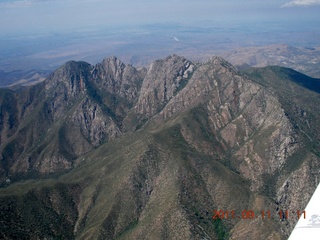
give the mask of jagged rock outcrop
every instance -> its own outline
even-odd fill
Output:
[[[72,115],[70,121],[67,122],[67,128],[75,128],[72,132],[68,131],[69,137],[69,142],[72,142],[74,137],[74,132],[82,134],[88,142],[90,144],[94,147],[98,147],[102,142],[111,140],[115,138],[121,134],[121,131],[113,120],[112,117],[104,115],[102,110],[99,105],[88,98],[85,98],[79,105]],[[87,151],[80,152],[75,155],[79,155],[78,156],[82,154]],[[78,143],[74,143],[74,148],[76,149]]]
[[[42,83],[18,94],[3,89],[4,102],[10,109],[6,107],[1,110],[2,154],[2,184],[7,174],[13,180],[17,174],[27,175],[31,170],[43,174],[59,172],[72,168],[74,160],[79,156],[122,134],[122,120],[137,100],[145,70],[137,70],[131,66],[127,66],[114,57],[104,60],[102,64],[92,66],[88,63],[71,61],[66,63],[54,72]],[[27,102],[22,101],[27,98]]]
[[[42,83],[20,92],[0,90],[0,103],[1,160],[0,169],[0,200],[13,207],[15,217],[21,210],[22,205],[12,205],[14,201],[8,196],[15,195],[18,188],[20,202],[33,205],[38,203],[48,209],[43,213],[52,216],[59,216],[65,224],[66,236],[79,239],[178,239],[256,239],[260,236],[271,239],[285,239],[294,225],[294,221],[279,219],[277,211],[281,209],[301,209],[311,195],[314,184],[312,170],[320,167],[316,140],[319,129],[312,128],[318,120],[317,108],[302,100],[308,96],[301,86],[291,85],[293,104],[285,96],[289,93],[268,83],[269,73],[257,75],[267,77],[261,81],[253,75],[244,75],[220,57],[214,57],[206,62],[192,62],[182,57],[174,55],[154,62],[148,69],[138,69],[123,63],[114,56],[94,66],[83,62],[68,62],[53,73]],[[30,226],[24,218],[14,224],[21,226],[20,236],[57,238],[63,226],[58,224],[41,226],[40,232],[27,233]],[[212,220],[213,209],[236,212],[236,216]],[[251,209],[255,210],[256,217],[252,219],[242,219],[242,213]],[[258,214],[270,210],[274,216],[266,221]],[[0,237],[10,236],[8,228],[0,227]],[[47,179],[18,182],[19,180],[46,177]],[[68,214],[62,214],[59,204],[65,205]],[[319,95],[309,94],[316,103]],[[43,215],[37,214],[41,220]]]
[[[110,57],[112,58],[104,59],[102,63],[95,66],[91,72],[95,83],[98,87],[104,89],[108,92],[122,97],[126,99],[131,102],[136,100],[141,87],[142,82],[146,69],[139,71],[130,65],[126,65],[119,60],[115,57]]]
[[[136,106],[136,112],[148,118],[159,112],[162,108],[166,106],[169,101],[186,85],[194,70],[194,64],[182,57],[174,55],[169,57],[164,60],[158,60],[152,63],[144,80],[138,102]]]
[[[54,121],[62,117],[70,106],[74,104],[76,100],[80,98],[85,93],[86,89],[86,82],[89,76],[88,73],[92,67],[88,63],[82,62],[78,62],[70,61],[58,69],[53,73],[45,80],[44,85],[46,98],[50,101],[48,104],[48,110],[53,116]]]
[[[166,76],[162,81],[153,73],[154,65],[150,67],[143,86],[148,86],[144,96],[140,98],[137,104],[137,109],[152,117],[155,112],[159,112],[154,118],[159,122],[201,104],[206,108],[208,119],[207,123],[210,127],[210,132],[217,138],[217,142],[222,142],[225,150],[230,149],[233,153],[230,157],[236,159],[232,164],[234,168],[252,181],[252,188],[259,189],[263,183],[261,177],[265,173],[271,174],[282,166],[287,158],[294,152],[296,139],[293,128],[286,116],[284,111],[274,94],[240,75],[238,71],[227,62],[219,57],[215,57],[204,63],[194,66],[181,57],[174,56],[166,59],[166,63],[174,69],[180,69],[182,65],[186,70],[189,63],[192,72],[185,70],[184,76],[190,76],[186,85],[174,94],[172,89],[167,90],[158,84],[162,83],[165,87],[167,79],[175,79],[176,75],[168,68],[163,68],[172,74],[171,78],[164,74],[160,76]],[[166,104],[161,108],[153,107],[155,103],[160,104],[162,101]],[[166,65],[162,62],[155,62],[161,66]],[[172,62],[181,64],[174,67]],[[256,140],[265,139],[264,143]],[[170,93],[166,99],[166,92]],[[159,95],[154,95],[155,91]]]

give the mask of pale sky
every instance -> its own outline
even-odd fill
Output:
[[[247,24],[259,22],[271,22],[280,24],[298,24],[302,25],[316,24],[320,25],[320,0],[270,0],[266,1],[258,0],[199,0],[195,1],[185,0],[162,0],[160,1],[152,0],[64,0],[0,0],[0,31],[2,36],[16,34],[22,34],[48,32],[57,31],[65,29],[78,29],[83,27],[96,26],[109,26],[143,24],[164,23],[172,22],[177,23],[186,23],[199,22],[209,20],[221,23],[236,22],[243,22]]]

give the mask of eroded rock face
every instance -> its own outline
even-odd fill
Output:
[[[86,90],[86,81],[88,78],[88,73],[92,67],[87,63],[70,61],[52,73],[44,83],[46,98],[51,102],[48,102],[48,110],[53,116],[54,120],[56,120],[63,116],[65,112],[80,96],[85,94]]]
[[[176,76],[169,69],[162,81],[149,80],[156,79],[153,72],[157,65],[164,66],[174,66],[173,61],[180,63],[175,69],[183,66],[184,59],[172,57],[167,59],[166,63],[160,62],[150,68],[142,89],[146,89],[144,98],[141,94],[136,108],[150,116],[159,109],[159,101],[167,102],[158,114],[154,115],[153,119],[158,122],[163,121],[184,111],[200,105],[206,106],[208,122],[212,134],[219,135],[218,142],[222,142],[224,146],[232,152],[231,157],[238,159],[233,162],[233,166],[247,178],[252,180],[252,188],[256,190],[262,186],[263,182],[261,178],[262,174],[266,173],[270,174],[281,168],[285,161],[295,151],[297,140],[293,128],[280,104],[274,94],[240,75],[231,65],[221,58],[216,57],[205,63],[196,65],[185,87],[175,94],[166,95],[164,89],[160,86],[166,86],[165,82],[170,82],[168,74],[170,74],[173,83]],[[170,87],[167,93],[175,92]]]
[[[146,69],[137,70],[131,66],[127,66],[117,59],[112,57],[95,66],[82,62],[69,61],[54,72],[42,83],[18,95],[6,90],[3,94],[10,100],[10,113],[5,109],[1,110],[0,124],[2,147],[2,175],[27,173],[33,170],[42,174],[52,173],[70,169],[73,165],[73,160],[79,156],[122,134],[121,121],[137,100]],[[13,135],[17,136],[10,139]]]
[[[126,65],[119,60],[115,57],[110,57],[112,58],[104,59],[102,63],[96,65],[91,72],[94,82],[98,87],[103,89],[109,93],[118,95],[126,99],[131,102],[137,98],[142,82],[145,70],[139,71],[130,65]]]
[[[182,57],[174,55],[169,57],[164,60],[158,60],[152,63],[144,80],[142,86],[141,91],[138,102],[135,108],[136,112],[147,117],[150,117],[157,113],[169,103],[179,91],[181,89],[186,85],[194,70],[195,66],[189,61]]]
[[[320,164],[319,158],[313,154],[309,153],[298,156],[302,159],[299,160],[303,163],[300,168],[296,169],[292,174],[288,176],[284,176],[277,181],[277,186],[276,197],[275,197],[278,209],[281,210],[288,210],[291,218],[297,218],[297,212],[303,212],[313,193],[318,183],[316,180],[318,180]],[[289,235],[294,227],[297,221],[290,221],[290,219],[286,219],[287,227],[282,229],[285,234]],[[293,159],[289,159],[289,161],[294,161]]]
[[[204,63],[193,63],[182,57],[174,55],[162,60],[155,61],[146,72],[125,64],[115,57],[104,59],[102,63],[92,66],[82,62],[68,62],[51,75],[44,83],[44,88],[46,100],[44,107],[48,116],[44,116],[50,124],[58,125],[60,129],[58,135],[58,143],[62,139],[67,147],[61,146],[62,152],[57,155],[56,159],[64,158],[68,163],[66,168],[70,167],[74,158],[89,151],[104,142],[109,141],[122,134],[123,130],[127,131],[126,125],[144,124],[139,120],[135,122],[134,118],[152,119],[157,122],[162,121],[202,104],[205,107],[211,134],[215,135],[225,150],[233,152],[231,157],[239,160],[233,160],[231,165],[247,178],[252,180],[252,188],[259,189],[263,183],[261,176],[265,173],[271,174],[281,167],[296,148],[296,136],[280,104],[272,93],[242,76],[227,62],[221,58],[215,57]],[[19,161],[21,166],[29,166],[25,171],[34,165],[39,167],[38,158],[32,160],[27,156],[22,156]],[[29,159],[28,164],[22,164],[25,159]],[[128,113],[136,117],[126,118]],[[47,156],[46,161],[51,158]]]
[[[69,125],[77,126],[77,129],[75,131],[82,133],[86,140],[95,147],[99,146],[103,141],[108,141],[115,138],[121,134],[121,132],[117,125],[110,116],[106,116],[102,111],[99,105],[86,97],[79,105],[73,114],[71,120],[68,124]],[[76,155],[82,155],[81,151]],[[77,144],[74,144],[75,149],[77,146]],[[72,133],[70,137],[72,137]]]
[[[278,224],[272,219],[273,232],[266,231],[264,223],[257,219],[249,226],[244,221],[236,220],[224,221],[222,225],[212,223],[209,214],[214,207],[226,210],[231,208],[262,209],[264,205],[273,210],[302,208],[312,193],[311,177],[313,169],[320,167],[317,155],[307,150],[293,120],[289,118],[284,105],[273,91],[254,82],[240,73],[222,58],[215,57],[203,63],[194,63],[182,57],[174,55],[153,63],[148,70],[144,69],[138,70],[114,57],[109,58],[94,66],[81,62],[68,62],[51,75],[46,81],[22,93],[4,92],[0,96],[0,114],[1,150],[0,180],[3,185],[11,185],[19,178],[29,178],[31,173],[43,176],[74,169],[76,173],[65,174],[66,179],[73,179],[74,174],[84,189],[76,203],[78,218],[72,222],[75,234],[80,238],[96,236],[114,238],[123,235],[133,239],[148,235],[153,237],[176,238],[179,228],[179,235],[188,239],[217,238],[220,233],[217,229],[230,230],[230,238],[245,239],[249,237],[255,239],[263,232],[268,237],[281,239],[289,233],[294,223]],[[294,105],[298,115],[306,121],[310,113]],[[107,208],[101,209],[101,200]],[[11,102],[12,107],[2,107]]]

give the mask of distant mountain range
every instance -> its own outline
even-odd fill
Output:
[[[241,69],[249,67],[262,67],[274,65],[286,67],[294,69],[310,76],[320,78],[320,47],[309,48],[301,47],[296,47],[285,45],[272,45],[270,46],[265,46],[245,47],[241,48],[222,54],[223,57]]]
[[[182,41],[179,48],[175,49],[178,46],[163,46],[167,52],[177,52],[182,55],[186,56],[194,61],[207,61],[212,55],[219,55],[241,70],[252,67],[281,66],[294,69],[315,78],[320,78],[320,47],[296,47],[285,45],[272,45],[244,47],[229,47],[219,48],[220,44],[216,46],[212,43],[205,44],[198,48],[191,48],[187,43]],[[72,57],[67,54],[61,59],[62,53],[57,55],[53,54],[44,53],[48,59],[41,60],[42,55],[40,53],[36,62],[40,70],[35,69],[27,70],[31,62],[35,61],[35,59],[28,60],[28,65],[21,63],[19,60],[16,66],[14,63],[15,59],[11,59],[10,68],[6,69],[6,64],[2,61],[2,68],[7,70],[0,70],[0,87],[5,88],[17,89],[22,86],[32,85],[44,80],[50,73],[54,66],[58,66]],[[121,57],[124,62],[139,67],[148,67],[154,59],[163,57],[163,51],[154,51],[154,48],[151,49],[145,48],[137,53],[129,52],[134,50],[128,46],[123,46]],[[81,50],[78,56],[72,56],[76,59],[82,59],[86,56],[88,49],[81,54]],[[90,55],[99,56],[103,50],[99,48]],[[94,62],[101,60],[96,57],[90,60]],[[45,66],[50,63],[51,68]],[[12,71],[12,68],[19,70]]]
[[[219,56],[203,62],[191,61],[183,57],[174,55],[155,61],[147,68],[137,68],[125,64],[115,57],[108,58],[93,66],[85,62],[69,61],[51,74],[42,82],[17,91],[0,89],[0,239],[241,239],[287,239],[297,220],[297,211],[303,210],[315,188],[315,171],[320,168],[319,140],[320,136],[319,119],[320,108],[319,79],[312,78],[290,69],[281,67],[250,68],[241,72]],[[290,211],[288,220],[279,214],[279,210]]]
[[[8,88],[13,89],[21,87],[33,85],[45,80],[45,78],[51,73],[47,71],[31,70],[27,71],[23,71],[17,70],[18,71],[14,71],[8,72],[0,71],[0,87],[3,88]]]

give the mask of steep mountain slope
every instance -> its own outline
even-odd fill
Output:
[[[319,79],[314,79],[288,68],[273,66],[270,67],[247,69],[244,73],[258,83],[272,90],[279,100],[285,112],[287,117],[291,123],[300,139],[299,143],[300,147],[298,151],[287,162],[283,169],[270,178],[271,191],[276,194],[276,202],[284,209],[290,209],[299,210],[300,204],[310,198],[309,192],[314,189],[315,183],[301,191],[301,185],[304,180],[311,183],[316,181],[319,176],[319,172],[320,140],[319,116],[320,108],[319,101],[320,97],[319,92]],[[292,222],[288,222],[291,229],[292,227]],[[293,172],[288,176],[286,172]]]
[[[2,118],[5,125],[0,136],[7,136],[7,142],[1,143],[2,159],[2,169],[11,180],[18,176],[28,175],[33,176],[61,171],[72,168],[74,159],[98,146],[103,142],[112,139],[121,134],[121,120],[124,114],[132,105],[141,83],[144,74],[128,66],[121,70],[122,62],[112,57],[110,61],[108,74],[103,75],[103,67],[98,65],[94,68],[85,62],[69,62],[50,75],[46,81],[30,89],[17,94],[11,93],[13,101],[18,102],[10,105],[17,108],[11,111],[15,111],[16,115],[11,114],[9,120]],[[125,88],[128,74],[134,83],[126,89],[127,95],[114,92],[117,87]],[[106,87],[101,86],[99,82],[107,82]],[[17,128],[8,133],[6,129]],[[118,74],[117,78],[113,78],[112,74]],[[96,69],[100,69],[100,73],[96,74]],[[10,125],[14,118],[16,123]],[[108,83],[111,79],[116,82]],[[10,91],[3,91],[10,95]]]
[[[293,211],[302,210],[314,188],[313,170],[320,167],[317,145],[310,147],[307,135],[317,144],[313,129],[303,129],[304,121],[317,121],[317,111],[309,118],[310,104],[308,99],[319,102],[319,94],[306,95],[309,91],[285,78],[277,71],[248,72],[244,76],[223,59],[216,57],[204,63],[195,63],[175,55],[154,62],[149,69],[138,70],[122,63],[116,58],[112,57],[95,66],[82,62],[68,62],[42,83],[22,92],[1,91],[1,164],[2,187],[0,191],[1,222],[9,223],[0,226],[0,238],[136,239],[286,239],[298,218],[291,214],[289,219],[280,219],[278,211],[282,209]],[[230,212],[222,219],[212,219],[214,209]],[[289,93],[273,84],[275,78],[293,89]],[[298,107],[306,109],[307,114],[303,119],[292,110]],[[250,215],[251,209],[256,215]]]
[[[274,66],[261,68],[254,68],[244,71],[249,77],[258,83],[268,88],[271,88],[279,100],[293,126],[298,129],[298,133],[304,138],[307,147],[316,154],[319,155],[319,144],[320,138],[319,119],[318,114],[320,110],[320,106],[316,103],[319,101],[320,85],[320,79],[312,78],[291,69]]]

